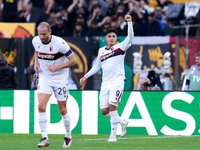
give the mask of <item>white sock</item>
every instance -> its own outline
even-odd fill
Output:
[[[119,116],[117,110],[115,111],[110,111],[110,113],[113,117],[114,120],[113,121],[118,123],[121,124],[125,124],[125,121],[120,117]]]
[[[103,116],[105,116],[110,119],[111,117],[110,112],[107,114]]]
[[[71,118],[68,112],[67,114],[66,114],[63,116],[62,117],[64,126],[66,130],[66,135],[64,136],[71,139],[72,138],[71,135],[70,124],[71,126]]]
[[[47,130],[47,117],[46,112],[41,112],[43,113],[39,112],[38,116],[38,120],[40,128],[42,135],[43,138],[46,137],[48,141]]]
[[[115,111],[110,111],[111,119],[110,118],[111,124],[111,135],[112,137],[116,137],[117,128],[118,126],[118,122],[119,124],[123,124],[126,122],[122,119],[120,118],[122,117],[119,117],[117,110]]]
[[[116,136],[117,129],[119,121],[119,117],[117,111],[110,111],[111,120],[110,118],[111,126],[111,135],[110,136],[115,138]]]

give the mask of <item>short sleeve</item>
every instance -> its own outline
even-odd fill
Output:
[[[63,54],[65,54],[69,52],[70,50],[70,48],[66,41],[63,39],[60,40],[60,46],[61,44],[60,48],[60,52]]]

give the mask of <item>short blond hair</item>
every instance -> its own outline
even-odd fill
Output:
[[[47,28],[49,32],[51,29],[51,28],[49,24],[50,23],[45,22],[41,22],[38,26],[38,28]]]

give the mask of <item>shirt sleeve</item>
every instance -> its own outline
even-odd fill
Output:
[[[32,40],[32,44],[35,50],[36,50],[35,45],[36,38],[35,36]]]
[[[70,48],[66,41],[63,39],[60,40],[61,43],[60,46],[61,44],[60,48],[60,52],[63,54],[67,54],[70,50]],[[69,55],[68,54],[68,56],[69,56]]]
[[[128,24],[128,34],[124,41],[119,44],[122,46],[120,46],[122,50],[126,51],[131,45],[133,37],[134,37],[134,33],[133,29],[132,20],[131,22],[127,22]]]
[[[100,70],[101,66],[101,61],[99,55],[96,60],[95,64],[85,75],[86,78],[88,78],[93,75],[98,71]]]

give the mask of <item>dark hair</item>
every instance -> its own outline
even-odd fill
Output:
[[[156,13],[152,12],[147,15],[150,17],[154,17],[156,15],[154,14]]]
[[[113,32],[117,35],[117,30],[114,28],[108,28],[105,32],[105,36],[110,33]]]
[[[92,7],[91,12],[92,14],[94,10],[94,9],[99,8],[101,9],[101,5],[97,4],[96,4]]]
[[[200,52],[199,52],[195,54],[195,57],[200,57]]]

